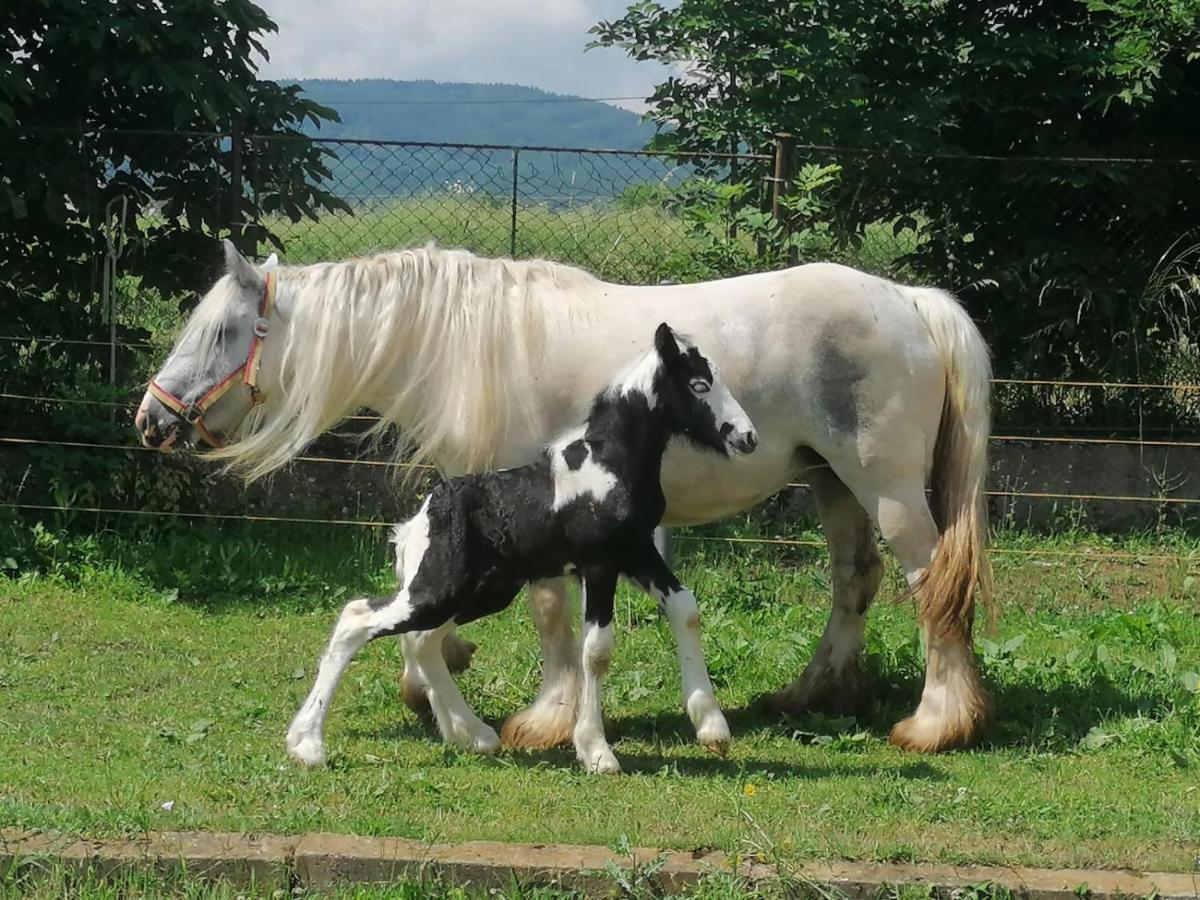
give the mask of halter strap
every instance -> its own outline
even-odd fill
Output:
[[[179,418],[196,429],[206,443],[216,448],[225,446],[225,440],[209,430],[203,422],[204,415],[236,384],[239,376],[248,390],[251,408],[261,403],[265,398],[257,384],[261,360],[263,341],[269,330],[269,318],[273,310],[276,290],[276,274],[270,271],[265,277],[263,293],[258,305],[258,316],[254,323],[251,344],[245,360],[234,370],[190,403],[176,396],[152,379],[148,385],[148,392]]]

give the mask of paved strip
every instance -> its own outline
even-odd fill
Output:
[[[1077,900],[1081,896],[1102,900],[1130,897],[1154,897],[1160,900],[1200,900],[1200,873],[1142,873],[1125,870],[1057,870],[1011,867],[842,862],[811,862],[780,869],[751,860],[730,858],[721,853],[690,853],[639,848],[624,856],[601,846],[488,843],[431,844],[398,838],[368,837],[321,833],[293,836],[190,832],[153,833],[137,839],[101,841],[3,828],[0,832],[0,871],[55,865],[73,870],[114,873],[127,868],[150,867],[163,872],[187,871],[190,876],[242,886],[328,888],[341,884],[387,882],[402,877],[436,874],[455,883],[488,887],[512,884],[555,884],[593,894],[611,894],[616,887],[610,868],[641,871],[660,891],[678,891],[715,872],[735,872],[749,883],[784,879],[857,900],[872,900],[887,886],[914,885],[947,896],[966,888],[990,885],[1029,900]]]

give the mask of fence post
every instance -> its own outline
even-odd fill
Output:
[[[510,258],[516,258],[516,246],[518,199],[518,177],[519,149],[514,148],[512,152],[511,210],[510,233]]]
[[[242,205],[243,193],[241,125],[235,117],[231,125],[230,195],[230,233],[233,244],[240,252],[245,253],[244,240],[244,230],[242,226]]]
[[[793,172],[794,139],[792,134],[785,132],[779,132],[774,135],[775,141],[775,149],[774,172],[771,209],[772,216],[782,227],[785,238],[791,234],[781,200],[791,192]],[[795,246],[789,246],[787,256],[789,264],[795,264],[797,260],[797,252]]]

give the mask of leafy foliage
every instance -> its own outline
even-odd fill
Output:
[[[1161,256],[1192,227],[1200,195],[1200,167],[1193,163],[1029,162],[1028,157],[1200,157],[1200,121],[1193,115],[1200,97],[1200,2],[1185,0],[1142,3],[1094,0],[973,4],[910,0],[874,2],[685,0],[672,8],[647,0],[594,27],[595,45],[624,48],[633,57],[673,63],[677,73],[658,86],[650,100],[655,120],[665,127],[653,144],[697,156],[747,146],[760,150],[774,131],[792,132],[801,144],[861,148],[863,153],[829,148],[805,151],[805,162],[842,166],[829,223],[839,244],[852,245],[872,222],[923,223],[923,239],[907,260],[915,276],[963,291],[1007,371],[1052,374],[1151,373],[1154,365],[1140,348],[1197,325],[1194,303],[1170,303],[1146,288]]]
[[[9,261],[0,277],[7,330],[79,338],[98,337],[103,314],[100,303],[106,230],[125,233],[121,269],[170,297],[204,282],[219,256],[211,237],[228,231],[235,217],[257,222],[264,214],[279,214],[293,220],[344,204],[314,186],[328,173],[326,154],[303,135],[301,127],[337,118],[335,112],[303,97],[300,88],[257,79],[253,54],[264,54],[259,38],[276,27],[263,11],[249,0],[111,3],[100,0],[26,0],[8,8],[0,48],[5,63],[0,72],[0,256]],[[236,156],[263,188],[253,196],[240,196],[237,211],[229,187]],[[30,386],[65,376],[62,368],[27,366],[9,377]],[[263,132],[293,139],[238,144],[199,133],[228,132],[236,127],[243,136]],[[246,243],[271,238],[260,224],[247,229]],[[64,360],[66,371],[97,367],[84,359]],[[197,133],[191,140],[163,139],[168,131]],[[121,338],[145,338],[137,329],[122,328]]]

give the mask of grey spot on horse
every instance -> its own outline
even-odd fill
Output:
[[[850,323],[844,323],[843,327],[830,327],[817,340],[814,347],[815,358],[813,367],[818,374],[817,385],[817,400],[820,407],[827,415],[831,430],[846,433],[855,433],[859,430],[861,417],[856,395],[856,385],[867,376],[867,370],[861,361],[847,354],[844,348],[847,342],[843,338],[848,337]]]
[[[579,470],[583,463],[588,458],[589,452],[588,447],[584,440],[580,439],[569,443],[562,451],[562,456],[567,465],[570,470],[575,471]]]
[[[370,610],[375,611],[387,606],[395,599],[394,595],[386,595],[384,596],[374,596],[367,598],[367,603]]]

